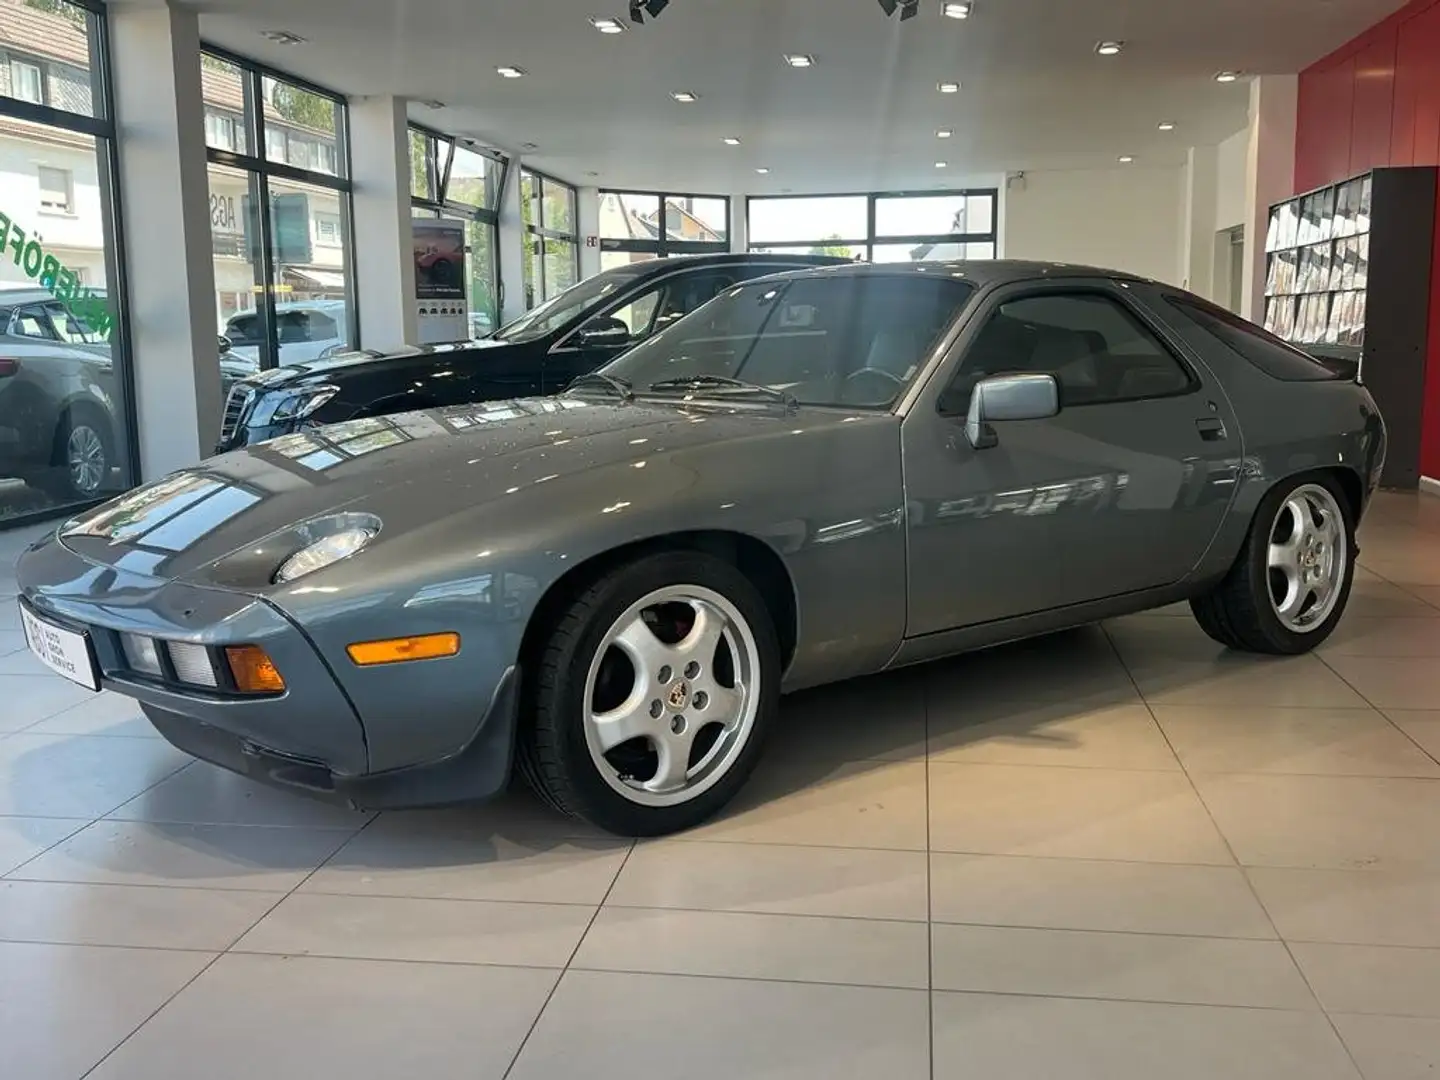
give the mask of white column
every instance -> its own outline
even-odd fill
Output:
[[[498,224],[500,257],[499,263],[502,297],[500,321],[502,325],[520,317],[526,310],[524,287],[524,266],[526,237],[522,218],[520,186],[521,158],[516,156],[511,159],[504,189],[501,193]]]
[[[1189,147],[1184,177],[1180,274],[1183,286],[1210,299],[1214,278],[1217,185],[1218,181],[1217,148],[1207,147]]]
[[[730,216],[729,249],[732,253],[745,253],[748,249],[747,192],[737,191],[730,196]]]
[[[597,247],[587,246],[587,238],[598,237],[600,228],[599,191],[594,187],[582,187],[577,190],[577,228],[579,236],[579,278],[583,280],[601,272],[601,251],[596,240]]]
[[[112,4],[110,19],[124,232],[142,481],[194,464],[212,451],[219,434],[221,406],[213,258],[204,131],[198,17],[194,10],[167,3],[143,6]]]
[[[1265,247],[1269,206],[1293,194],[1298,90],[1298,77],[1293,75],[1255,77],[1250,88],[1249,133],[1246,184],[1246,257],[1242,293],[1245,316],[1257,322],[1263,318],[1263,291],[1265,276]]]
[[[412,241],[408,126],[405,99],[384,94],[351,101],[349,108],[354,217],[354,257],[355,293],[359,314],[360,343],[367,348],[387,350],[419,342],[418,319],[415,303],[415,274]]]

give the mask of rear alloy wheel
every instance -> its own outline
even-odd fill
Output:
[[[727,562],[703,553],[671,552],[648,557],[612,572],[579,596],[552,635],[536,676],[535,720],[522,745],[521,768],[540,793],[559,808],[613,832],[636,836],[665,834],[697,825],[729,801],[747,778],[759,753],[765,727],[776,708],[779,659],[774,630],[764,604],[747,578]]]
[[[55,430],[50,469],[31,482],[55,498],[68,501],[86,501],[102,497],[107,487],[114,461],[108,425],[91,408],[79,407],[62,416]]]
[[[1211,637],[1232,648],[1271,654],[1299,654],[1313,649],[1330,635],[1342,616],[1351,588],[1354,570],[1354,526],[1344,498],[1330,478],[1318,477],[1280,485],[1261,501],[1243,552],[1227,578],[1210,594],[1191,603],[1198,622]]]

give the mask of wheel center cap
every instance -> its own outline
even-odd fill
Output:
[[[688,682],[682,679],[677,681],[668,692],[667,703],[672,710],[680,710],[687,704],[690,694]]]

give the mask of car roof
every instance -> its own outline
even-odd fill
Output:
[[[606,272],[630,270],[637,273],[673,272],[679,269],[734,265],[789,265],[800,264],[817,267],[853,265],[853,261],[847,258],[821,254],[799,253],[725,252],[721,253],[678,255],[665,258],[655,257],[611,268]]]
[[[9,308],[22,305],[50,302],[60,302],[53,292],[43,288],[20,286],[18,287],[0,287],[0,308]],[[97,298],[105,298],[105,289],[93,288],[89,291]]]
[[[787,278],[867,275],[930,275],[941,274],[982,286],[1040,279],[1101,278],[1115,281],[1146,282],[1151,280],[1131,273],[1081,264],[1022,260],[940,260],[897,263],[856,263],[847,261],[844,265],[809,268],[784,272],[770,276]]]

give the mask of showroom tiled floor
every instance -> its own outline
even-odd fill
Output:
[[[122,698],[94,698],[38,671],[25,653],[12,603],[0,600],[0,1074],[31,1080],[498,1078],[726,1077],[1253,1080],[1418,1080],[1440,1071],[1440,499],[1382,496],[1363,533],[1363,565],[1346,623],[1319,654],[1276,662],[1223,654],[1177,609],[791,699],[767,758],[734,813],[681,839],[629,845],[552,817],[523,795],[475,810],[357,816],[251,786],[167,748]],[[23,537],[0,533],[0,565],[8,566]]]

